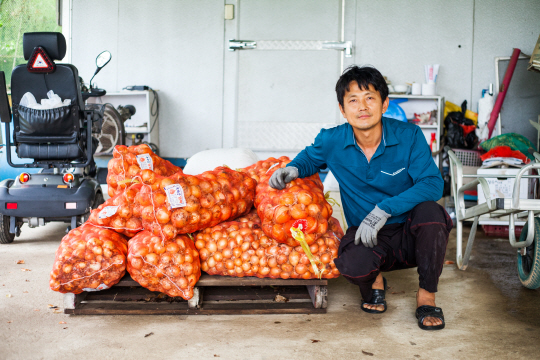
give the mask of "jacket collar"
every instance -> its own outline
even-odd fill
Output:
[[[382,117],[381,121],[383,127],[382,142],[385,147],[399,144],[399,141],[395,135],[394,130],[391,123],[388,118]],[[343,148],[350,146],[356,146],[356,141],[352,127],[349,123],[347,123],[346,134]]]

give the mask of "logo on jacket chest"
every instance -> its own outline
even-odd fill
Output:
[[[391,176],[394,176],[400,173],[404,170],[406,169],[404,168],[402,168],[392,173],[389,173],[381,170],[381,173]]]

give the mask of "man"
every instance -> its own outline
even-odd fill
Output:
[[[443,265],[449,233],[453,225],[446,211],[435,202],[442,196],[443,181],[422,131],[415,125],[383,117],[389,102],[387,85],[381,73],[373,67],[352,66],[346,70],[337,82],[336,91],[340,110],[347,123],[330,129],[322,129],[312,145],[307,147],[286,167],[275,171],[269,182],[275,189],[283,189],[287,183],[299,177],[306,177],[328,167],[335,176],[340,186],[343,208],[349,228],[341,241],[335,264],[343,276],[350,282],[359,286],[362,297],[361,309],[370,313],[383,313],[387,308],[385,299],[386,281],[382,276],[381,272],[418,267],[419,285],[416,315],[419,327],[426,330],[439,330],[445,327],[443,311],[435,305],[435,294]]]

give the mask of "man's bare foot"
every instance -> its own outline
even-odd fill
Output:
[[[435,293],[431,293],[424,289],[420,288],[419,289],[416,296],[417,300],[417,308],[423,305],[436,306],[435,301]],[[442,325],[443,321],[441,319],[434,317],[426,317],[423,322],[423,325],[428,326],[433,326]]]
[[[384,288],[384,283],[382,273],[379,273],[375,281],[372,286],[372,289],[382,290],[386,290]],[[380,311],[382,312],[384,309],[384,305],[379,305],[363,304],[364,308],[373,310]]]

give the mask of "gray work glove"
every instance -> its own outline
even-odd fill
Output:
[[[377,235],[380,229],[383,227],[387,220],[391,216],[377,206],[365,217],[365,218],[360,225],[357,230],[355,236],[355,245],[359,245],[360,239],[365,247],[373,248],[377,243]]]
[[[281,190],[285,188],[287,183],[294,180],[298,178],[299,174],[298,169],[292,166],[290,167],[280,168],[274,172],[269,181],[270,186],[275,189]]]

